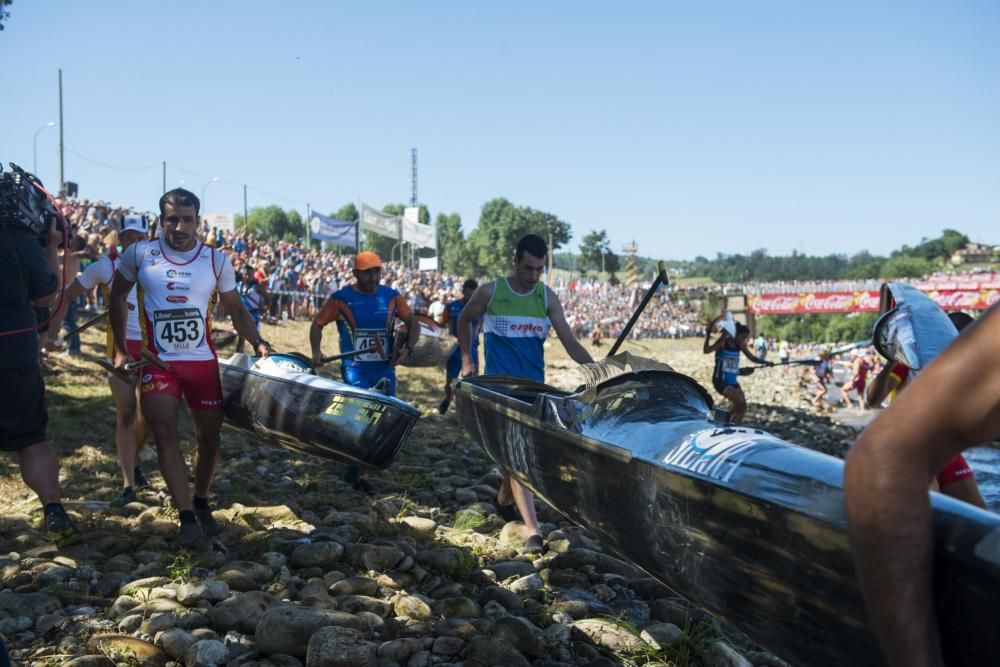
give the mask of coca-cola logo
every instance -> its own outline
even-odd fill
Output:
[[[992,290],[983,295],[982,299],[987,307],[991,306],[1000,301],[1000,291]]]
[[[871,311],[875,311],[879,310],[880,304],[880,297],[878,292],[872,291],[867,291],[865,292],[860,292],[856,300],[859,310]]]
[[[799,299],[797,295],[762,295],[752,302],[751,307],[754,312],[761,313],[789,313],[797,311],[799,304]]]
[[[956,309],[973,308],[977,306],[980,299],[979,293],[971,291],[954,291],[950,292],[945,292],[933,293],[929,296],[940,306],[946,309]]]
[[[841,311],[850,310],[853,303],[853,294],[834,294],[820,295],[808,294],[803,301],[804,308],[808,311],[818,310],[827,311]]]

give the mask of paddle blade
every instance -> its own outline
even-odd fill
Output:
[[[639,356],[626,351],[592,362],[578,366],[578,370],[583,379],[587,389],[594,389],[603,382],[626,373],[644,370],[653,370],[674,371],[669,365],[651,358]]]

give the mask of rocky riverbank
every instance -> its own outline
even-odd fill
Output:
[[[630,564],[607,552],[587,531],[539,504],[547,544],[543,556],[523,553],[523,525],[498,518],[495,501],[500,471],[461,429],[453,412],[443,417],[434,412],[441,380],[437,371],[406,369],[401,373],[400,396],[426,411],[393,468],[368,477],[376,492],[368,497],[340,481],[341,466],[224,433],[224,455],[213,492],[223,534],[202,552],[177,552],[170,543],[177,521],[158,474],[152,475],[155,489],[141,493],[139,501],[117,510],[107,504],[119,491],[113,447],[98,423],[113,419],[97,389],[83,420],[71,414],[73,386],[90,372],[81,362],[57,362],[49,376],[56,443],[73,452],[64,458],[65,504],[84,530],[86,542],[58,551],[37,531],[37,500],[25,493],[6,493],[0,530],[0,628],[15,659],[28,665],[244,665],[248,666],[433,665],[696,665],[711,667],[785,664],[754,646],[753,641],[681,599]],[[752,405],[748,421],[788,439],[836,454],[842,453],[854,432],[813,414],[800,401],[799,373],[774,369],[743,379]],[[640,349],[706,381],[709,363],[690,342],[641,344]],[[567,387],[579,384],[566,357],[550,349],[550,381]],[[2,490],[17,489],[16,469],[7,469]],[[284,332],[301,349],[302,330]]]

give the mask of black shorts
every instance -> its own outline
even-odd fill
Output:
[[[720,395],[724,395],[724,389],[729,386],[735,387],[740,390],[740,386],[738,383],[730,384],[725,384],[721,377],[713,377],[713,385],[716,390]]]
[[[46,431],[48,420],[44,383],[39,366],[22,368],[0,368],[0,451],[18,451],[32,445],[46,441]]]

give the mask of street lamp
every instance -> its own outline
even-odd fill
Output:
[[[33,144],[33,168],[32,173],[37,176],[37,139],[40,132],[45,129],[55,126],[55,122],[50,122],[45,125],[41,127],[34,133]]]
[[[220,180],[220,177],[214,176],[207,182],[205,184],[202,189],[201,193],[201,197],[200,201],[202,210],[204,210],[205,193],[207,186],[211,184]]]

